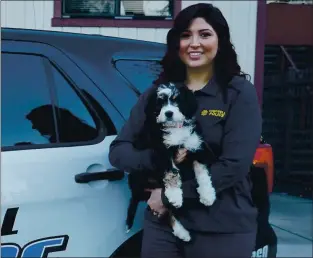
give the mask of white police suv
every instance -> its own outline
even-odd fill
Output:
[[[150,86],[160,71],[160,62],[166,47],[162,44],[119,38],[49,31],[1,28],[1,203],[1,254],[2,258],[81,257],[138,257],[140,252],[142,229],[142,217],[145,204],[140,205],[132,230],[127,234],[125,230],[126,213],[130,194],[127,182],[127,173],[113,168],[108,159],[109,146],[129,115],[131,109],[142,92]],[[259,205],[261,214],[265,214],[267,225],[269,203],[267,193],[271,191],[273,171],[271,145],[264,144],[257,150],[255,163],[265,164],[266,169],[256,169],[254,175],[256,182],[266,182],[254,188],[256,197],[263,193],[265,205]],[[269,227],[266,234],[262,233],[257,249],[252,255],[266,257],[272,252],[262,251],[268,244],[273,230]],[[274,250],[277,244],[273,241]]]
[[[109,145],[127,118],[140,93],[151,84],[159,68],[159,62],[165,47],[160,44],[108,37],[57,32],[2,28],[1,71],[2,78],[1,93],[1,166],[1,254],[3,258],[10,257],[102,257],[135,256],[139,254],[140,247],[142,212],[138,212],[134,227],[130,233],[125,233],[125,224],[126,212],[130,194],[127,183],[127,174],[112,167],[108,160]]]

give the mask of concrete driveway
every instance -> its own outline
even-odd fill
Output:
[[[313,257],[313,239],[312,235],[313,225],[313,211],[312,200],[290,196],[282,194],[274,193],[270,195],[271,203],[271,210],[270,221],[278,237],[278,248],[277,257]]]

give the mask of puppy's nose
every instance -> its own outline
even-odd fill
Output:
[[[173,112],[171,111],[167,111],[166,110],[165,115],[167,118],[171,118],[173,116]]]

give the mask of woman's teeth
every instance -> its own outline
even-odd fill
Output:
[[[189,56],[192,57],[198,57],[202,54],[200,53],[189,53]]]

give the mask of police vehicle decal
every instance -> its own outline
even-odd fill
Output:
[[[44,258],[48,257],[48,254],[54,252],[62,251],[66,250],[69,238],[69,235],[60,235],[56,236],[51,236],[34,240],[27,243],[22,247],[16,243],[1,243],[1,258],[22,258],[26,257],[33,258]],[[1,236],[10,235],[14,235],[18,233],[18,230],[13,230],[16,217],[19,207],[7,209],[5,214],[1,228]]]

